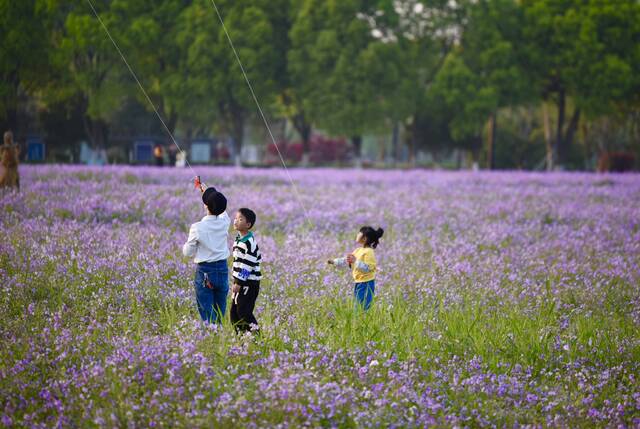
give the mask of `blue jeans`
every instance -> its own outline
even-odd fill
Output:
[[[207,321],[212,323],[221,322],[226,310],[227,300],[227,295],[229,290],[228,273],[228,268],[226,259],[213,262],[204,262],[197,265],[194,282],[195,286],[196,299],[198,310],[203,321]],[[205,276],[214,288],[208,288],[205,281]]]
[[[371,280],[366,282],[355,283],[354,290],[354,294],[356,301],[356,306],[363,308],[365,310],[369,310],[374,295],[375,289],[375,280]]]

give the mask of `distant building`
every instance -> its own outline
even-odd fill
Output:
[[[133,151],[131,159],[131,162],[135,164],[152,164],[154,160],[153,150],[157,143],[154,139],[148,138],[141,138],[133,141]]]
[[[38,136],[33,136],[31,137],[27,137],[26,142],[26,155],[25,160],[28,162],[45,162],[45,144],[42,138]]]

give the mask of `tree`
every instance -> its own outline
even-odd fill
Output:
[[[18,131],[17,115],[19,107],[19,92],[32,93],[46,83],[50,51],[47,37],[42,36],[47,33],[47,10],[44,3],[38,0],[0,0],[0,38],[1,42],[0,61],[0,129],[12,129]]]
[[[532,98],[530,87],[523,65],[519,47],[522,43],[521,29],[523,18],[522,9],[512,0],[481,0],[468,7],[468,20],[461,38],[461,43],[448,57],[434,84],[434,91],[439,92],[444,100],[455,114],[451,123],[452,135],[459,140],[471,138],[479,139],[487,123],[487,167],[492,170],[495,165],[495,147],[498,110],[505,107],[517,105]]]
[[[80,104],[85,132],[92,146],[98,148],[104,148],[107,143],[110,119],[115,115],[127,94],[126,84],[130,84],[128,72],[121,62],[122,60],[89,6],[84,3],[75,4],[70,6],[54,0],[49,3],[49,9],[53,15],[51,38],[54,47],[51,64],[54,75],[43,92],[45,101],[51,104],[68,102]],[[122,22],[114,12],[114,3],[107,1],[94,1],[93,3],[101,19],[112,34],[119,35],[120,29],[118,24]]]
[[[158,111],[172,136],[180,119],[196,113],[192,107],[198,91],[190,91],[191,87],[184,84],[189,77],[186,52],[179,44],[180,23],[178,18],[185,9],[185,2],[181,0],[164,0],[157,2],[131,1],[114,2],[113,13],[121,18],[121,31],[118,35],[122,49],[154,106]],[[152,107],[142,92],[137,87],[131,88],[131,92],[147,110],[152,111]],[[130,83],[135,86],[135,81],[131,78]],[[167,135],[168,143],[171,139]]]
[[[418,144],[430,144],[429,139],[433,137],[423,134],[423,130],[434,129],[428,126],[423,126],[433,111],[431,104],[433,85],[436,77],[447,57],[458,41],[465,24],[465,14],[468,7],[466,0],[454,2],[443,0],[434,0],[427,2],[415,0],[400,0],[392,2],[388,1],[380,3],[374,13],[366,16],[374,37],[384,43],[393,46],[395,62],[398,66],[399,75],[392,93],[389,112],[394,123],[405,121],[410,164],[414,162]]]
[[[308,0],[292,0],[291,5],[292,15],[289,36],[290,45],[287,57],[288,86],[279,98],[282,113],[291,120],[296,130],[301,135],[303,146],[303,163],[307,162],[309,154],[309,144],[312,128],[312,117],[314,110],[314,97],[318,94],[321,74],[330,68],[332,61],[326,59],[332,55],[331,50],[334,46],[328,46],[321,41],[327,38],[321,33],[325,29],[328,16],[328,9],[324,2]]]
[[[239,165],[246,121],[249,115],[256,111],[255,102],[216,14],[209,1],[201,0],[193,2],[181,16],[180,46],[187,52],[187,63],[189,71],[196,76],[189,81],[192,88],[199,90],[207,100],[203,107],[214,106],[222,123],[222,128],[230,134],[234,141],[235,163]],[[271,2],[242,0],[231,1],[225,0],[216,3],[251,84],[261,105],[266,106],[272,105],[277,91],[276,74],[281,68],[277,33],[274,29],[268,10],[274,6]]]
[[[636,47],[640,36],[640,4],[633,0],[625,0],[613,3],[591,0],[522,0],[526,17],[524,29],[527,41],[528,65],[543,100],[552,100],[557,105],[557,116],[555,137],[553,142],[554,160],[561,165],[568,165],[571,145],[583,112],[593,115],[605,113],[617,102],[628,98],[638,74],[638,55]],[[566,112],[569,97],[574,106],[567,125]]]
[[[359,1],[326,2],[317,0],[305,0],[302,5],[293,23],[291,33],[291,51],[288,58],[292,84],[301,106],[297,109],[318,126],[333,134],[350,136],[357,165],[360,161],[362,134],[390,128],[388,121],[393,104],[391,100],[399,82],[401,64],[393,56],[397,53],[392,46],[376,39],[366,16],[374,11],[375,2]]]

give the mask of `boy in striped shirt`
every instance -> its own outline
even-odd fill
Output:
[[[232,305],[230,313],[230,319],[237,332],[246,332],[251,330],[253,325],[253,329],[257,330],[257,321],[253,313],[260,286],[261,274],[260,266],[261,262],[260,250],[250,229],[254,226],[256,219],[255,213],[247,208],[240,208],[236,214],[234,220],[234,229],[238,232],[233,249],[233,256],[232,275],[233,279],[232,294]]]

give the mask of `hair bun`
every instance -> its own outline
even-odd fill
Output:
[[[377,232],[378,238],[382,237],[384,233],[384,230],[382,228],[378,228],[376,232]]]

